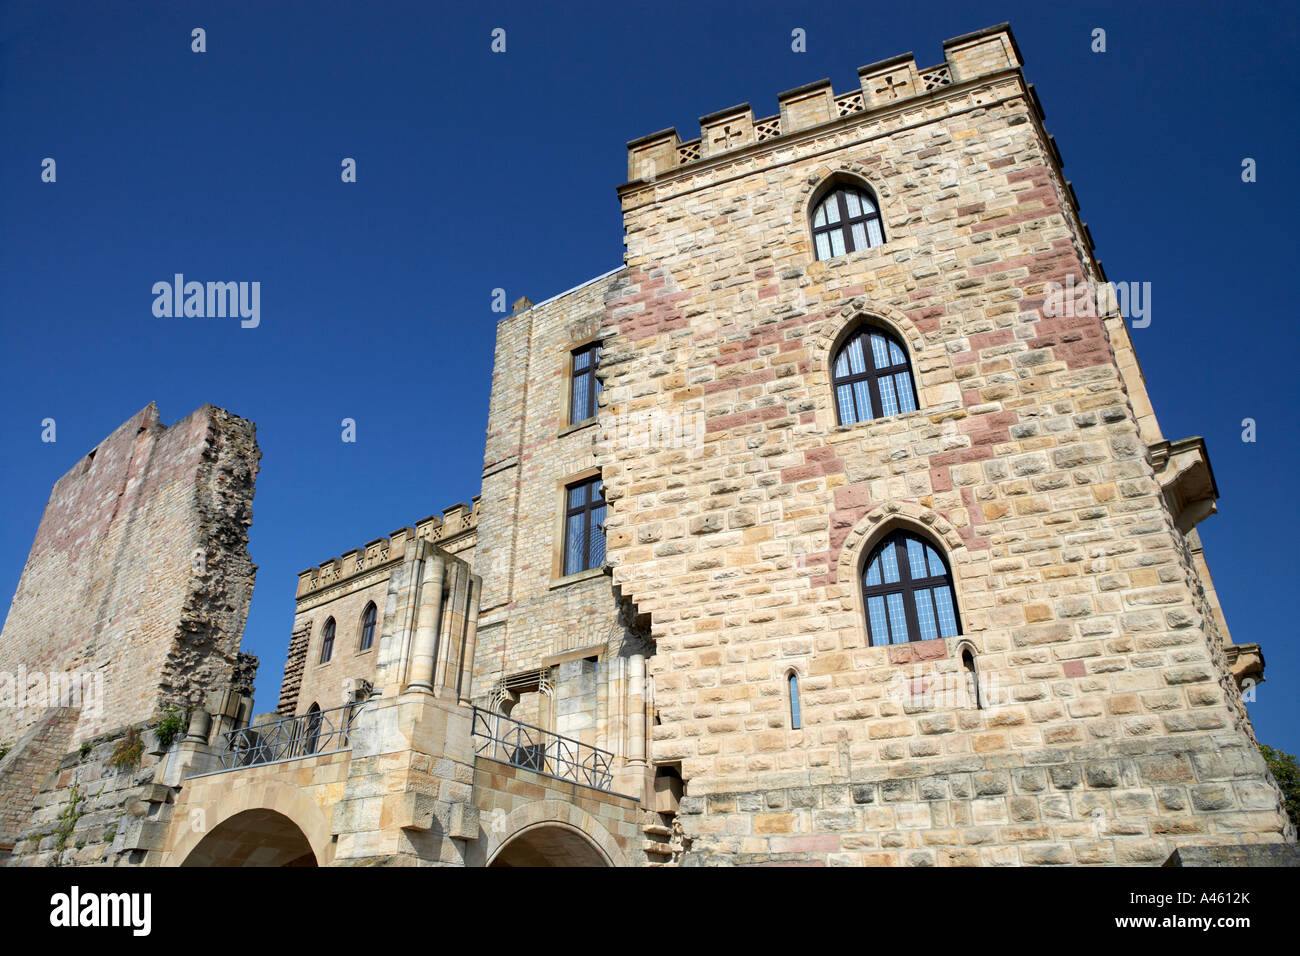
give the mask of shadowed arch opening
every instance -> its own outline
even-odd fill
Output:
[[[504,844],[488,865],[492,867],[605,867],[611,865],[597,845],[575,828],[558,824],[542,824],[522,831]]]
[[[315,867],[319,863],[305,834],[289,817],[270,809],[252,809],[234,815],[221,823],[205,836],[181,863],[182,867]]]

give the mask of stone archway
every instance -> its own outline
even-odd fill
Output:
[[[543,823],[518,832],[501,847],[488,865],[492,867],[606,867],[612,864],[597,846],[576,828],[560,823]]]
[[[488,828],[481,853],[471,865],[494,866],[502,858],[501,866],[605,866],[622,867],[630,865],[626,855],[619,843],[596,817],[567,801],[547,799],[527,803],[510,812],[500,826]],[[522,840],[515,852],[526,856],[553,854],[571,860],[582,860],[586,862],[512,862],[516,856],[502,856],[515,841]],[[574,840],[581,841],[585,846],[578,845]]]
[[[274,839],[282,836],[280,819],[303,836],[317,866],[330,865],[335,850],[329,817],[305,789],[276,781],[267,781],[234,790],[217,789],[208,792],[203,784],[218,789],[225,775],[212,775],[189,781],[174,811],[168,847],[159,860],[161,866],[208,865],[198,862],[207,856],[190,858],[198,847],[230,821],[239,821],[225,835],[226,839],[236,838],[242,827],[266,828]],[[294,861],[285,860],[277,863],[223,863],[214,865],[284,865]],[[219,844],[213,843],[205,855]],[[244,816],[255,811],[259,816]]]
[[[223,821],[203,837],[179,865],[186,867],[220,866],[225,867],[259,866],[272,867],[315,867],[319,863],[306,836],[290,818],[271,809],[251,809],[238,813]]]

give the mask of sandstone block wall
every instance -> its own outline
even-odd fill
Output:
[[[570,424],[571,352],[602,336],[606,295],[617,281],[617,273],[597,279],[536,306],[523,299],[498,328],[474,569],[484,579],[473,691],[477,703],[491,707],[499,679],[544,670],[553,682],[565,681],[547,700],[524,698],[511,716],[529,723],[537,723],[619,753],[625,752],[627,728],[625,694],[626,649],[635,643],[619,614],[619,598],[603,568],[565,576],[563,564],[563,498],[566,484],[597,474],[594,447],[598,431],[597,419]],[[593,657],[586,683],[561,678],[560,666]]]
[[[91,675],[102,683],[102,707],[82,707],[70,741],[74,744],[112,729],[155,717],[168,704],[197,705],[208,688],[248,679],[248,661],[240,661],[239,646],[256,572],[246,549],[254,482],[260,457],[253,424],[209,405],[167,428],[152,403],[116,430],[55,484],[0,636],[0,674],[65,673]],[[43,707],[0,708],[0,742],[14,739],[39,718]]]
[[[477,538],[478,498],[471,507],[461,504],[402,529],[300,574],[295,615],[278,710],[282,716],[306,713],[314,702],[324,709],[341,706],[350,681],[363,680],[375,684],[379,661],[380,639],[393,608],[388,605],[393,572],[408,558],[418,541],[435,541],[440,549],[471,563]],[[377,619],[371,649],[360,648],[363,612],[371,601],[376,605]],[[322,663],[324,628],[330,617],[335,621],[335,638],[330,660]]]
[[[948,43],[947,72],[919,71],[905,58],[863,70],[866,109],[825,92],[843,111],[803,120],[783,108],[780,135],[699,154],[671,138],[629,144],[633,181],[622,188],[628,265],[607,290],[604,437],[599,453],[609,503],[608,548],[616,585],[652,621],[657,653],[650,661],[661,722],[654,730],[653,760],[680,764],[688,788],[681,819],[693,848],[686,862],[951,863],[1159,862],[1177,845],[1295,839],[1255,747],[1200,574],[1162,494],[1141,429],[1159,437],[1121,318],[1045,314],[1045,282],[1102,278],[1008,31],[1001,28]],[[914,529],[941,549],[952,567],[963,637],[888,647],[868,647],[858,575],[867,551],[892,528]],[[829,369],[836,344],[860,320],[884,326],[908,347],[920,398],[919,411],[844,427],[836,423]],[[810,204],[834,177],[868,185],[879,200],[886,244],[817,262],[809,233]],[[707,418],[699,446],[625,455],[610,437],[623,418],[652,410]],[[995,707],[955,702],[931,691],[959,685],[963,643],[1000,694]],[[786,674],[800,678],[804,725],[790,727]]]

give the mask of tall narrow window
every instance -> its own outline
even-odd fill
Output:
[[[949,567],[936,549],[916,535],[897,530],[884,539],[869,556],[862,584],[870,642],[874,646],[957,636],[961,633]]]
[[[918,410],[910,360],[905,350],[893,335],[873,327],[865,327],[850,336],[836,354],[833,362],[832,377],[839,424],[846,425]]]
[[[865,189],[851,186],[840,186],[829,193],[815,207],[812,218],[812,228],[817,260],[823,260],[881,245],[884,241],[879,212],[875,201]]]
[[[303,728],[304,734],[304,754],[313,754],[317,750],[322,723],[320,708],[314,701],[307,713]]]
[[[594,343],[572,352],[570,424],[576,424],[597,415],[597,398],[602,388],[595,374],[599,363],[599,343]]]
[[[361,636],[358,650],[369,650],[373,645],[377,620],[377,608],[374,602],[370,602],[366,607],[362,617]]]
[[[790,703],[791,729],[801,729],[801,714],[798,679],[797,674],[791,671],[788,676],[788,687]]]
[[[965,647],[962,652],[962,662],[965,691],[965,699],[962,704],[966,707],[982,708],[982,703],[980,699],[978,677],[973,652],[970,647]]]
[[[600,566],[605,558],[605,533],[604,529],[605,505],[601,481],[598,477],[566,487],[565,508],[564,574],[568,575]]]
[[[320,663],[326,663],[331,659],[334,644],[336,625],[332,616],[325,623],[322,634],[322,646],[320,659]]]

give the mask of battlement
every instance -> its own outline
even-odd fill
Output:
[[[681,167],[757,144],[772,142],[801,131],[893,107],[904,101],[935,95],[947,88],[977,78],[1020,67],[1023,62],[1009,25],[1004,23],[943,42],[944,64],[918,70],[911,52],[859,68],[860,88],[836,95],[827,78],[779,94],[779,113],[756,120],[748,102],[700,117],[701,137],[684,143],[673,127],[628,142],[628,182],[654,179]]]
[[[389,535],[367,543],[364,547],[351,550],[318,566],[300,572],[296,596],[299,600],[308,595],[352,578],[364,572],[400,563],[405,556],[407,548],[416,541],[423,540],[446,546],[477,529],[481,499],[476,495],[470,504],[461,502],[444,509],[441,514],[431,515],[416,522],[415,526],[397,529]]]

